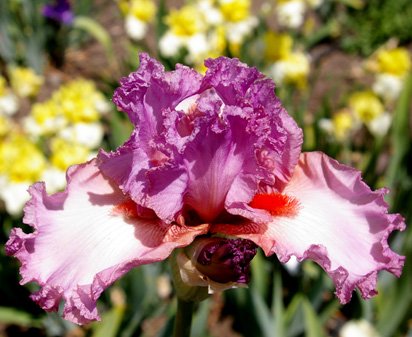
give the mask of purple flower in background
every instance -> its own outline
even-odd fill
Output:
[[[251,68],[237,60],[223,57],[205,60],[207,71],[205,77],[185,66],[177,65],[175,71],[166,72],[161,64],[145,54],[141,54],[139,70],[122,79],[113,99],[118,108],[127,113],[135,128],[128,141],[113,152],[101,151],[95,159],[68,169],[66,191],[48,196],[44,183],[36,183],[30,188],[31,200],[27,203],[23,221],[35,230],[25,234],[21,228],[13,228],[5,251],[21,260],[21,283],[36,282],[41,288],[31,296],[46,311],[56,311],[64,300],[63,317],[81,325],[100,318],[95,302],[107,287],[132,268],[168,258],[174,249],[181,248],[177,258],[183,282],[192,286],[208,286],[212,291],[243,285],[249,281],[249,264],[258,246],[268,255],[276,254],[281,262],[286,262],[294,255],[298,260],[311,259],[318,263],[333,280],[340,303],[347,303],[357,288],[365,299],[376,294],[377,273],[384,269],[399,277],[405,259],[391,250],[387,241],[391,231],[405,229],[403,218],[398,214],[388,214],[388,207],[384,200],[385,189],[373,191],[361,180],[360,172],[341,164],[321,152],[301,153],[302,131],[288,114],[274,93],[274,83],[255,68]]]
[[[48,18],[66,25],[71,25],[73,21],[74,17],[69,0],[56,0],[51,4],[45,5],[42,12],[44,17]]]

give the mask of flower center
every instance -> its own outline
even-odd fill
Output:
[[[250,263],[257,251],[257,247],[252,241],[244,239],[229,239],[217,237],[204,239],[205,243],[197,257],[195,263],[197,269],[212,280],[216,282],[223,283],[233,282],[247,284],[250,279]]]
[[[276,216],[292,216],[296,215],[299,209],[299,203],[297,199],[288,195],[279,193],[270,193],[266,194],[262,193],[257,193],[249,204],[251,207],[268,211],[271,215]]]

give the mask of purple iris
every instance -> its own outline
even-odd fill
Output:
[[[405,258],[391,250],[388,239],[392,231],[406,229],[402,215],[389,213],[384,197],[386,189],[372,190],[362,180],[360,172],[342,164],[320,152],[301,152],[303,132],[288,114],[275,94],[274,83],[258,71],[237,60],[224,57],[205,60],[207,70],[204,76],[183,65],[177,65],[176,70],[167,72],[159,62],[145,54],[140,54],[140,68],[122,80],[112,99],[118,107],[128,115],[135,127],[129,139],[113,152],[100,151],[96,158],[68,169],[66,190],[49,196],[42,181],[33,185],[28,189],[32,199],[25,205],[23,222],[33,228],[32,232],[25,233],[21,227],[12,229],[6,248],[7,254],[14,256],[21,262],[21,283],[36,282],[41,288],[30,296],[46,311],[58,311],[60,307],[64,318],[78,324],[84,324],[100,319],[96,302],[104,290],[132,268],[164,260],[173,254],[182,283],[188,287],[204,287],[209,292],[244,286],[249,281],[249,264],[259,246],[267,256],[274,255],[284,264],[294,255],[299,262],[309,258],[318,263],[335,283],[337,296],[342,304],[349,302],[354,290],[359,289],[362,298],[370,298],[376,294],[378,272],[384,269],[400,277]]]
[[[50,19],[61,23],[67,25],[71,25],[73,21],[74,17],[73,11],[72,11],[70,2],[67,0],[56,0],[51,4],[45,5],[42,12],[43,16]]]

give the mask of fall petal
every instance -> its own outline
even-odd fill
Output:
[[[386,270],[397,276],[400,275],[405,259],[391,250],[387,241],[391,232],[395,230],[403,230],[405,225],[401,216],[397,214],[388,214],[388,207],[383,197],[387,190],[372,191],[361,179],[359,172],[338,162],[319,152],[303,153],[291,179],[281,193],[297,201],[295,214],[280,216],[273,216],[271,223],[265,224],[247,223],[239,226],[219,225],[211,230],[250,239],[261,246],[267,255],[276,253],[281,262],[287,262],[292,254],[300,260],[312,259],[321,265],[336,283],[336,293],[342,303],[349,302],[353,289],[358,288],[365,299],[376,294],[377,271]]]
[[[18,258],[22,264],[20,272],[22,276],[21,283],[36,281],[42,288],[31,296],[44,309],[50,311],[57,310],[61,301],[65,301],[63,314],[65,318],[81,325],[100,318],[96,306],[96,301],[104,289],[132,268],[144,264],[162,260],[168,257],[174,248],[189,245],[194,237],[207,231],[207,224],[191,228],[175,225],[168,225],[157,218],[140,218],[137,212],[136,204],[124,195],[113,183],[103,176],[98,169],[95,160],[85,164],[72,167],[67,174],[68,186],[66,191],[48,196],[43,183],[37,183],[30,188],[31,200],[26,204],[24,222],[34,228],[34,233],[25,234],[20,228],[13,229],[6,247],[7,253]]]

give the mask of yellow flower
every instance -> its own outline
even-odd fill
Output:
[[[216,58],[223,54],[226,48],[227,44],[225,36],[225,27],[222,25],[218,25],[216,29],[211,32],[208,38],[210,42],[210,47],[207,53],[203,55],[202,59],[199,63],[195,64],[195,69],[200,73],[204,74],[207,69],[204,63],[204,59],[211,58]]]
[[[219,6],[221,11],[226,21],[233,22],[238,22],[246,19],[250,14],[250,1],[246,0],[219,0]]]
[[[10,122],[8,118],[2,115],[0,115],[0,137],[2,137],[6,136],[11,129],[11,127]]]
[[[131,0],[130,5],[130,9],[129,13],[138,19],[144,22],[149,22],[154,18],[156,11],[156,7],[153,1],[149,0]]]
[[[361,92],[357,92],[351,95],[349,99],[349,106],[353,111],[356,117],[364,123],[368,123],[370,122],[379,116],[385,111],[383,105],[379,99],[373,92],[369,91],[363,91]]]
[[[122,15],[126,16],[129,11],[129,1],[127,0],[118,0],[118,6],[122,14]]]
[[[57,132],[65,126],[67,125],[67,119],[62,115],[62,111],[61,107],[58,102],[53,100],[49,100],[44,102],[40,102],[33,104],[31,109],[29,118],[26,121],[26,131],[34,135],[43,135],[52,134]],[[36,128],[32,130],[30,127]]]
[[[87,147],[59,138],[54,138],[51,142],[51,150],[52,154],[51,157],[51,161],[52,165],[62,170],[66,170],[69,166],[87,161],[89,157],[90,153]]]
[[[265,54],[265,59],[272,62],[288,58],[292,50],[293,40],[291,36],[287,34],[280,34],[273,32],[269,31],[264,34]]]
[[[44,78],[42,76],[38,75],[30,68],[19,67],[15,67],[10,69],[10,78],[11,86],[13,90],[18,96],[23,97],[31,97],[36,96],[40,89],[40,88],[44,82]]]
[[[36,145],[31,142],[25,135],[17,133],[12,135],[1,143],[0,144],[0,174],[7,176],[11,182],[33,182],[39,179],[46,166],[46,159],[42,152],[38,149]]]
[[[411,64],[410,55],[407,49],[403,48],[396,48],[392,49],[383,49],[379,51],[376,56],[378,68],[378,72],[383,73],[387,73],[399,76],[402,76],[409,72],[411,68]]]
[[[336,138],[340,140],[341,140],[345,139],[348,135],[354,124],[353,118],[351,112],[347,109],[342,109],[335,114],[332,119],[333,129]]]
[[[179,9],[172,9],[169,14],[165,19],[171,30],[175,34],[179,36],[191,36],[204,30],[205,28],[204,22],[202,17],[197,8],[190,5],[186,5]]]
[[[271,69],[271,73],[276,83],[284,83],[294,85],[300,89],[305,89],[307,85],[307,80],[310,69],[309,59],[304,53],[298,52],[292,52],[287,58],[279,60],[272,65]]]
[[[31,114],[36,122],[41,126],[46,124],[49,120],[56,118],[59,113],[59,108],[57,104],[53,101],[46,101],[44,102],[39,102],[32,105]]]
[[[93,122],[98,120],[100,116],[100,112],[96,109],[96,105],[99,100],[103,100],[101,93],[97,91],[93,83],[93,82],[82,79],[79,79],[66,84],[53,94],[52,100],[56,106],[60,107],[62,115],[69,121],[74,123],[83,122]]]
[[[227,45],[225,31],[225,27],[222,25],[218,25],[212,35],[212,42],[214,54],[209,56],[211,57],[215,57],[219,56],[223,54],[225,50]]]
[[[5,95],[7,91],[6,86],[6,81],[4,77],[0,75],[0,97]]]

